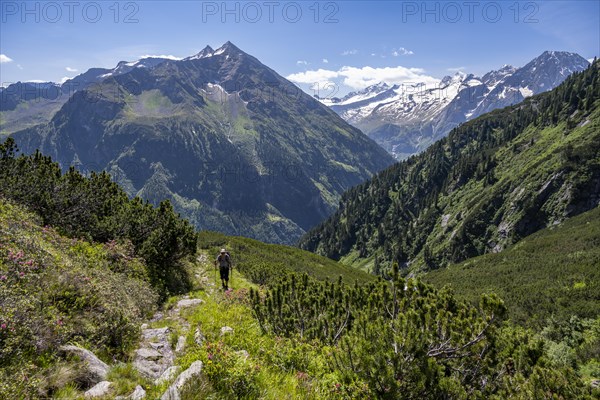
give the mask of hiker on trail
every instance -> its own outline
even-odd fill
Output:
[[[224,290],[228,290],[228,285],[230,269],[233,267],[231,262],[230,255],[225,249],[221,249],[220,253],[215,261],[215,266],[219,265],[220,275],[223,287]]]

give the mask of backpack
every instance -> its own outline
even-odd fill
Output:
[[[228,260],[230,265],[231,266],[232,266],[232,262],[231,257],[229,251],[225,252],[225,260]],[[221,254],[219,254],[218,258],[219,262],[221,258]]]

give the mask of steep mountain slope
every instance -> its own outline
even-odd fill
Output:
[[[76,92],[47,125],[33,128],[13,134],[19,145],[26,153],[39,149],[59,162],[65,169],[72,164],[83,171],[106,169],[132,195],[138,195],[155,203],[166,198],[171,199],[177,209],[198,227],[275,242],[292,243],[303,233],[331,213],[343,191],[393,163],[393,158],[360,131],[350,126],[330,110],[254,58],[228,42],[218,50],[207,48],[195,56],[179,61],[166,61],[153,68],[134,68],[127,73],[109,77],[85,90]]]
[[[341,99],[332,99],[324,102],[347,121],[362,130],[397,157],[402,159],[419,152],[460,124],[496,109],[519,103],[526,97],[547,91],[557,86],[572,73],[581,71],[589,65],[588,61],[575,53],[547,51],[521,68],[505,66],[499,70],[490,72],[481,77],[460,73],[443,78],[439,85],[432,87],[421,85],[397,85],[390,87],[385,84],[374,85],[360,92],[352,93]]]
[[[126,73],[136,68],[153,68],[168,59],[149,57],[132,62],[122,61],[113,69],[101,68],[93,68],[61,84],[50,82],[41,83],[25,82],[12,83],[5,88],[0,89],[0,136],[16,132],[37,125],[47,123],[62,106],[75,92],[85,89],[94,83],[98,83],[107,77]]]
[[[388,267],[382,261],[395,260],[412,269],[423,267],[432,269],[489,252],[497,252],[521,238],[547,226],[596,207],[600,202],[600,61],[585,71],[574,75],[553,91],[526,99],[522,104],[495,111],[454,129],[448,137],[437,142],[425,152],[383,171],[368,182],[346,192],[335,215],[307,234],[301,241],[301,247],[338,259],[342,258],[376,271]]]
[[[506,303],[510,318],[517,323],[540,328],[550,316],[560,320],[568,320],[573,314],[585,318],[598,318],[600,314],[598,306],[600,297],[600,207],[569,219],[558,225],[547,228],[525,238],[517,244],[508,248],[500,254],[489,254],[468,260],[464,263],[431,272],[425,275],[423,279],[440,288],[450,284],[459,297],[475,303],[483,293],[497,293]]]

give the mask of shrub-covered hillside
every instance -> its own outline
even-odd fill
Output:
[[[450,284],[460,298],[476,301],[482,293],[496,293],[506,302],[509,316],[516,322],[538,328],[551,316],[564,320],[574,315],[584,318],[596,318],[600,316],[600,207],[552,227],[542,230],[526,238],[498,254],[490,254],[467,260],[466,262],[428,273],[423,279],[439,287]]]
[[[52,394],[61,384],[62,379],[86,379],[74,369],[63,370],[57,356],[59,346],[69,343],[77,343],[93,350],[107,358],[124,356],[138,338],[138,325],[157,307],[158,293],[149,283],[145,260],[135,257],[133,247],[129,241],[112,241],[102,244],[93,244],[80,239],[72,239],[62,236],[53,228],[43,225],[40,218],[18,206],[0,199],[0,343],[0,397],[18,399],[41,397]]]
[[[184,290],[189,286],[181,262],[185,257],[195,253],[197,237],[196,232],[187,221],[179,218],[168,201],[163,202],[156,208],[138,198],[129,199],[124,191],[105,173],[93,173],[87,178],[72,168],[63,175],[57,163],[37,152],[33,155],[18,155],[18,151],[12,138],[8,138],[0,147],[0,194],[16,203],[23,205],[40,216],[42,223],[56,228],[67,236],[91,240],[103,243],[118,239],[128,240],[133,244],[134,254],[145,260],[150,281],[163,295]]]

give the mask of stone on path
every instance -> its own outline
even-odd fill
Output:
[[[180,374],[170,387],[165,392],[162,396],[160,400],[181,400],[181,396],[180,392],[187,382],[193,378],[201,374],[203,363],[200,361],[194,361],[187,370]]]

